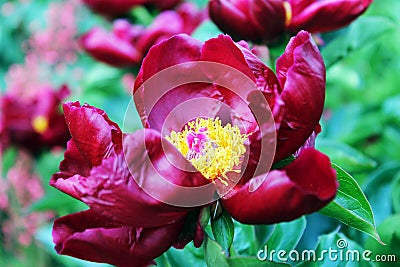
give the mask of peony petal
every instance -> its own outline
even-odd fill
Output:
[[[284,1],[276,0],[252,0],[252,6],[250,16],[251,20],[255,26],[258,30],[258,39],[266,42],[270,42],[274,41],[281,35],[282,35],[285,29],[285,24],[286,14],[284,6]]]
[[[308,148],[303,150],[300,156],[293,162],[282,170],[274,170],[269,173],[267,177],[255,191],[251,192],[252,184],[260,182],[254,178],[242,187],[238,188],[236,192],[232,193],[230,198],[223,199],[222,202],[224,206],[235,219],[243,223],[250,224],[271,224],[295,219],[303,215],[317,211],[327,204],[335,197],[338,186],[336,178],[336,172],[332,168],[328,157],[312,148]]]
[[[96,166],[100,164],[103,159],[122,150],[122,133],[117,124],[111,121],[103,110],[87,105],[80,106],[79,102],[71,102],[69,103],[64,103],[63,106],[66,120],[74,143],[84,159],[92,166]]]
[[[194,187],[204,185],[208,183],[203,177],[196,172],[182,171],[170,163],[185,164],[186,161],[176,149],[168,142],[162,145],[160,134],[153,130],[148,129],[125,136],[125,155],[123,154],[103,160],[102,164],[92,169],[89,177],[83,177],[76,175],[65,180],[57,179],[57,188],[66,192],[86,203],[95,211],[105,217],[125,225],[140,227],[153,227],[175,222],[186,216],[187,212],[193,209],[190,203],[191,199],[196,197],[196,190],[189,190]],[[187,207],[174,206],[169,202],[177,199],[183,202],[187,201]],[[210,200],[214,195],[215,191],[208,191]],[[187,194],[181,187],[189,189]],[[199,194],[197,197],[208,197]],[[170,186],[172,182],[175,186]]]
[[[183,226],[183,221],[155,228],[137,228],[126,226],[121,226],[98,215],[90,210],[65,216],[56,220],[53,229],[53,240],[56,245],[55,248],[58,253],[90,261],[107,263],[122,267],[126,267],[145,266],[152,263],[153,259],[159,256],[169,248],[177,238]]]
[[[293,17],[288,27],[289,31],[295,32],[303,29],[312,32],[323,32],[335,30],[345,26],[366,11],[368,7],[372,2],[372,0],[356,0],[352,1],[346,0],[328,0],[312,1],[306,5],[302,4],[301,1],[291,0],[291,6],[293,6]]]
[[[261,40],[258,27],[254,23],[251,19],[248,14],[250,7],[248,1],[236,1],[233,3],[228,0],[211,0],[208,5],[209,13],[211,19],[223,32],[227,33],[232,36],[237,40],[243,39],[250,40]]]
[[[94,28],[82,36],[79,40],[80,44],[85,51],[98,60],[108,64],[112,66],[119,67],[124,67],[133,65],[139,63],[142,59],[143,55],[135,48],[131,42],[112,33],[107,32],[100,28]]]
[[[322,57],[310,34],[302,30],[298,35],[292,38],[287,47],[284,53],[277,61],[277,75],[283,89],[281,97],[285,104],[284,116],[278,134],[277,154],[274,161],[278,161],[294,153],[306,141],[317,126],[322,113],[325,95],[325,68]]]

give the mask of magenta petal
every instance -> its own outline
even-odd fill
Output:
[[[122,133],[118,125],[110,120],[104,111],[88,105],[86,104],[82,106],[77,102],[72,103],[67,103],[63,104],[65,116],[71,135],[77,149],[85,160],[92,166],[98,166],[104,158],[122,150]]]
[[[184,26],[184,22],[182,18],[176,12],[172,11],[165,11],[156,16],[152,23],[143,33],[135,44],[135,47],[144,54],[146,54],[152,45],[156,44],[156,40],[167,39],[175,34],[183,33]]]
[[[56,220],[53,229],[53,240],[56,245],[55,248],[58,253],[90,261],[107,263],[122,267],[126,267],[145,266],[152,263],[155,258],[159,256],[170,247],[177,238],[182,228],[183,223],[182,221],[156,228],[137,228],[125,226],[121,226],[109,221],[90,210],[65,216]]]
[[[318,125],[319,120],[322,114],[325,96],[325,68],[322,57],[310,34],[304,31],[302,31],[291,39],[283,55],[277,61],[277,76],[283,89],[281,97],[285,104],[285,109],[282,122],[278,134],[277,154],[275,160],[278,161],[287,157],[298,149],[308,138]]]
[[[151,48],[149,52],[143,61],[141,69],[143,73],[142,81],[139,84],[139,80],[135,85],[135,91],[143,84],[141,83],[148,79],[162,70],[175,65],[182,63],[196,61],[200,59],[201,42],[184,34],[179,34]],[[175,53],[171,53],[172,50]]]
[[[94,28],[79,39],[81,45],[85,51],[98,60],[113,66],[118,67],[124,67],[136,64],[140,62],[142,58],[142,54],[135,48],[131,42],[116,35],[99,28]]]
[[[327,0],[313,1],[307,5],[300,3],[305,1],[292,1],[291,2],[293,12],[293,16],[290,25],[289,23],[288,29],[294,32],[298,31],[302,29],[312,32],[323,32],[335,30],[345,26],[351,22],[365,11],[372,2],[372,0],[356,0],[352,1],[344,0]]]
[[[254,25],[248,15],[248,10],[249,8],[245,1],[240,1],[239,6],[235,6],[231,1],[225,0],[211,0],[208,5],[209,13],[211,19],[222,31],[227,33],[233,36],[238,39],[243,39],[259,40],[260,38],[257,27]]]
[[[295,219],[303,215],[317,211],[327,204],[335,197],[338,186],[336,178],[336,172],[331,166],[329,158],[323,154],[311,148],[304,150],[296,160],[282,170],[274,170],[269,173],[267,177],[262,183],[254,192],[250,192],[256,180],[251,180],[246,184],[240,188],[229,198],[223,200],[223,205],[234,218],[242,223],[251,224],[271,224]]]

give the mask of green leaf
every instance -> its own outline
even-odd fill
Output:
[[[371,238],[367,240],[365,244],[365,248],[371,250],[374,254],[370,257],[373,258],[377,255],[385,255],[387,259],[389,259],[389,255],[393,255],[390,260],[381,263],[377,262],[377,266],[393,267],[397,266],[400,259],[400,249],[399,251],[400,243],[400,214],[397,214],[386,219],[382,224],[378,226],[378,231],[383,241],[387,244],[385,245],[380,244]],[[396,261],[392,261],[394,260],[393,256],[395,257]]]
[[[369,262],[365,261],[362,257],[364,251],[362,247],[354,241],[349,239],[341,233],[339,233],[338,229],[330,233],[319,237],[317,247],[313,250],[299,251],[300,259],[305,261],[295,266],[302,267],[318,267],[322,266],[337,267],[350,267],[354,266],[361,267],[372,267],[373,265]]]
[[[234,225],[231,217],[225,210],[219,217],[211,220],[211,226],[213,234],[214,237],[216,241],[224,250],[224,251],[228,251],[231,245],[232,245],[234,234]]]
[[[202,250],[194,247],[193,242],[192,242],[187,245],[186,245],[184,249],[180,249],[170,248],[165,254],[169,262],[172,267],[184,267],[188,266],[195,267],[203,267],[204,265],[204,254]]]
[[[394,181],[392,188],[392,196],[393,208],[396,213],[400,213],[400,173],[398,173],[395,178]]]
[[[229,265],[227,261],[226,255],[222,250],[221,246],[216,242],[211,239],[207,236],[206,235],[204,242],[204,250],[205,260],[208,267],[216,267],[214,266],[223,267],[229,267]]]
[[[392,201],[390,197],[391,193],[391,189],[394,181],[394,178],[400,169],[400,162],[388,162],[382,165],[368,176],[364,191],[370,202],[374,215],[377,224],[379,224],[392,214]]]
[[[9,147],[1,156],[1,152],[0,150],[1,161],[2,159],[0,173],[0,177],[6,177],[6,175],[8,171],[14,164],[18,153],[17,154],[17,149],[13,147]]]
[[[68,195],[61,192],[56,189],[48,187],[49,189],[46,193],[44,197],[33,203],[29,208],[29,212],[51,211],[55,212],[59,215],[63,215],[87,209],[87,206],[81,202],[75,199]]]
[[[349,172],[364,171],[370,170],[376,167],[376,162],[350,146],[343,143],[331,140],[323,139],[318,139],[316,143],[316,148],[330,157],[331,161],[345,169]]]
[[[223,32],[219,30],[219,29],[213,22],[209,20],[205,20],[203,23],[198,26],[196,30],[192,33],[192,37],[204,42],[211,38],[216,37],[220,34],[224,33]]]
[[[290,265],[282,263],[275,262],[269,261],[264,261],[257,259],[259,258],[251,257],[230,257],[232,258],[228,258],[229,266],[232,267],[267,267],[272,266],[270,267],[281,266],[290,266]]]
[[[293,155],[290,155],[290,156],[278,162],[274,163],[272,167],[270,168],[273,169],[279,169],[284,167],[288,165],[296,159]]]
[[[337,62],[346,57],[351,53],[374,41],[384,34],[395,28],[394,23],[388,18],[377,16],[370,16],[360,18],[350,25],[348,29],[344,33],[322,48],[322,53],[325,63],[328,68]]]
[[[154,18],[153,17],[149,11],[143,6],[139,6],[132,8],[129,12],[129,13],[132,17],[136,19],[136,23],[139,24],[145,25],[146,26],[150,25]]]
[[[323,214],[327,216],[332,217],[351,227],[366,233],[374,237],[377,241],[382,242],[376,230],[376,228],[373,213],[370,205],[364,194],[359,186],[352,176],[336,165],[332,164],[337,173],[337,177],[339,184],[339,188],[335,199],[320,211]]]
[[[280,250],[289,251],[295,248],[301,238],[306,227],[306,220],[304,216],[298,219],[290,222],[285,222],[276,224],[275,228],[270,237],[265,245],[269,251],[274,250],[278,251]],[[274,261],[278,261],[276,253],[275,255],[274,253],[273,258]]]

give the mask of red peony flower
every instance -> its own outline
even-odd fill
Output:
[[[191,34],[194,30],[202,21],[205,17],[204,12],[198,10],[194,4],[188,3],[184,3],[178,7],[176,11],[169,10],[160,13],[154,20],[151,25],[146,28],[140,25],[131,25],[128,21],[121,19],[114,21],[112,33],[100,28],[94,28],[80,38],[80,43],[84,50],[98,60],[116,67],[124,67],[139,64],[147,53],[151,46],[171,37],[176,34],[183,33]]]
[[[51,185],[87,204],[90,210],[66,216],[56,220],[52,231],[57,252],[87,260],[123,266],[144,266],[160,255],[172,245],[182,247],[191,240],[200,247],[204,233],[197,218],[200,209],[218,200],[237,221],[252,224],[268,224],[291,220],[320,209],[334,198],[338,185],[328,157],[312,148],[312,140],[318,129],[324,101],[325,81],[325,68],[320,54],[310,35],[303,31],[292,39],[277,65],[277,76],[249,50],[245,43],[235,44],[230,37],[222,35],[203,43],[186,35],[177,35],[152,47],[144,60],[134,88],[135,102],[146,128],[130,134],[123,134],[119,127],[100,109],[77,103],[64,103],[64,113],[72,136],[59,172],[52,176]],[[295,153],[296,159],[286,166],[269,171],[269,165]],[[265,149],[264,144],[275,140],[277,135],[276,154],[273,158],[274,142]],[[236,91],[219,83],[223,80],[240,89]],[[264,152],[270,153],[270,164],[266,160]],[[256,114],[271,114],[270,118],[260,117]],[[222,67],[227,71],[219,72],[213,66]],[[184,82],[190,73],[193,82]],[[253,85],[249,91],[245,79]],[[178,80],[184,81],[179,85],[172,84]],[[216,192],[220,195],[220,199],[214,197]]]
[[[373,1],[371,0],[356,0],[352,1],[344,0],[307,0],[303,1],[293,0],[286,1],[282,0],[211,0],[209,3],[209,12],[211,18],[222,30],[238,39],[242,39],[251,40],[257,42],[268,42],[273,41],[286,31],[295,33],[301,30],[305,30],[314,33],[318,33],[336,30],[347,25],[363,13]]]
[[[157,0],[82,0],[86,5],[94,11],[104,15],[114,17],[120,15],[126,14],[131,8],[141,5],[150,5],[154,6],[159,9],[163,10],[172,8],[178,4],[182,0],[165,0],[161,1]]]
[[[32,95],[24,96],[8,93],[0,97],[0,106],[1,110],[0,117],[0,138],[3,145],[14,144],[25,148],[33,152],[36,152],[44,147],[61,146],[65,146],[70,136],[63,115],[60,111],[60,107],[61,101],[65,99],[69,94],[69,90],[66,86],[62,86],[57,92],[49,88],[44,88]]]

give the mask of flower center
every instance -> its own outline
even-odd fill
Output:
[[[285,1],[284,3],[283,1],[283,6],[285,10],[285,26],[288,27],[291,22],[292,18],[292,10],[291,6],[289,2]]]
[[[49,126],[49,122],[47,118],[46,117],[42,115],[37,115],[39,116],[34,117],[31,123],[32,123],[32,127],[37,133],[42,134],[47,130]]]
[[[242,156],[246,150],[244,143],[248,136],[240,133],[240,129],[236,126],[229,124],[222,126],[220,118],[212,119],[197,118],[197,119],[188,123],[181,132],[172,131],[170,135],[165,138],[172,143],[192,164],[206,179],[211,180],[219,179],[223,184],[228,185],[227,180],[228,180],[227,173],[232,171],[235,172],[240,172],[240,168],[238,169]]]

